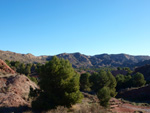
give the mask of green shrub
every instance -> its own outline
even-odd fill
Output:
[[[100,101],[100,105],[105,106],[103,107],[107,107],[109,105],[109,101],[111,97],[110,94],[110,89],[108,87],[104,87],[98,91],[97,96],[98,97]]]
[[[38,84],[38,80],[34,77],[32,77],[28,75],[27,76],[29,79],[37,84]]]

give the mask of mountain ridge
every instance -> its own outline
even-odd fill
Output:
[[[67,59],[72,63],[73,67],[77,68],[86,67],[102,67],[106,66],[117,67],[127,67],[134,66],[134,64],[136,64],[140,62],[142,62],[146,60],[150,60],[150,56],[142,55],[137,55],[139,56],[134,55],[124,54],[125,53],[115,54],[106,54],[108,53],[93,55],[93,56],[82,54],[78,52],[74,53],[63,53],[56,55],[57,57]],[[4,51],[0,50],[0,59],[4,60],[17,61],[23,62],[26,63],[45,63],[47,61],[51,60],[52,56],[47,55],[35,56],[30,53],[26,54],[22,54],[9,51]]]

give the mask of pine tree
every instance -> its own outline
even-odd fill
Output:
[[[108,70],[107,75],[109,79],[109,85],[106,87],[109,87],[110,91],[110,93],[111,97],[115,97],[117,95],[116,90],[116,88],[117,82],[115,78],[111,73],[111,71],[110,73]]]
[[[108,86],[109,84],[109,77],[107,75],[106,71],[102,70],[98,73],[93,73],[91,77],[90,76],[90,81],[92,85],[92,90],[95,90],[93,91],[98,92],[98,90],[104,87],[104,86]]]
[[[68,60],[60,59],[55,56],[54,56],[51,61],[47,62],[45,65],[44,64],[40,70],[40,84],[39,82],[40,87],[43,92],[42,92],[37,100],[32,103],[33,107],[37,109],[44,109],[48,110],[49,109],[54,108],[60,105],[60,106],[71,107],[71,105],[72,105],[80,101],[82,97],[82,95],[80,91],[79,90],[79,74],[76,73],[78,72],[75,72]]]
[[[104,87],[102,88],[98,91],[97,96],[98,97],[100,101],[100,105],[105,106],[103,107],[107,107],[109,105],[109,101],[111,97],[110,94],[110,89],[108,87]]]
[[[85,74],[81,74],[80,79],[80,90],[83,91],[90,91],[91,90],[90,87],[91,85],[89,81],[90,73],[83,73]]]
[[[134,87],[140,87],[144,85],[145,85],[146,81],[145,80],[144,75],[138,72],[139,73],[135,73],[137,74],[133,75],[132,79],[132,83]]]

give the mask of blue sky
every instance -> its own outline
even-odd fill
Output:
[[[0,39],[1,43],[0,46],[0,50],[7,50],[19,53],[31,53],[37,56],[42,55],[54,55],[65,52],[68,53],[79,52],[88,55],[92,55],[106,53],[110,54],[125,53],[135,55],[150,55],[150,0],[0,0]]]

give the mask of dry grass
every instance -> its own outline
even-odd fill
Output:
[[[81,103],[78,103],[74,105],[70,108],[66,108],[62,106],[59,106],[55,109],[50,110],[46,112],[42,112],[45,113],[111,113],[108,109],[104,108],[103,107],[99,105],[97,97],[95,95],[91,95],[86,93],[83,93],[84,97]],[[29,111],[27,112],[23,112],[26,113],[35,113],[30,111]]]
[[[59,106],[59,107],[56,108],[58,109],[54,109],[47,112],[45,113],[106,113],[110,112],[106,109],[102,107],[98,104],[93,104],[91,105],[84,105],[80,106],[80,110],[79,108],[75,109],[74,108],[72,109],[73,108],[69,109],[64,107]]]
[[[80,110],[76,110],[72,112],[74,113],[108,113],[108,110],[102,107],[98,104],[97,103],[95,104],[89,105],[85,105],[81,106]]]
[[[45,113],[67,113],[68,109],[62,106],[59,106],[55,109],[51,110]]]
[[[66,108],[62,106],[60,106],[55,109],[50,110],[46,112],[41,112],[44,113],[113,113],[111,112],[106,109],[102,107],[98,104],[92,104],[90,105],[84,105],[80,106],[80,109],[73,109],[69,108],[71,109],[67,108]],[[36,113],[31,111],[25,111],[27,112],[22,112],[25,113]]]

